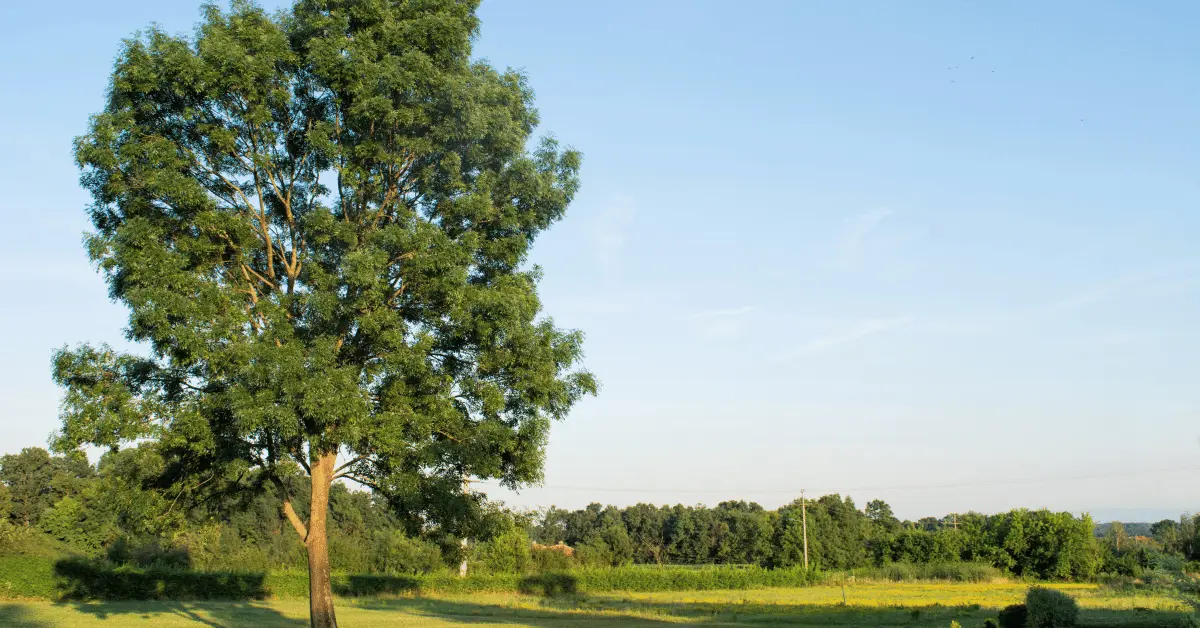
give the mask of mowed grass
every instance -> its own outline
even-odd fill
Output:
[[[1018,584],[871,583],[846,586],[844,605],[841,586],[731,591],[596,594],[547,598],[515,594],[433,595],[385,598],[339,599],[338,607],[339,624],[345,628],[387,625],[426,628],[461,626],[494,626],[543,628],[594,626],[648,627],[683,623],[710,626],[768,625],[789,626],[949,626],[954,619],[967,628],[980,625],[1005,605],[1021,601],[1027,586]],[[0,601],[0,625],[26,628],[151,626],[155,628],[252,626],[258,628],[307,626],[307,601],[302,599],[285,598],[258,602],[90,602]],[[1167,595],[1117,593],[1095,585],[1056,585],[1078,599],[1083,610],[1080,619],[1083,626],[1164,627],[1186,626],[1194,608],[1184,600]]]

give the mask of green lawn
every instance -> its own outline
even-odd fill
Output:
[[[955,619],[965,628],[979,627],[1003,605],[1019,601],[1026,587],[1015,584],[864,584],[847,587],[844,606],[841,587],[696,592],[600,594],[547,598],[509,594],[339,599],[339,623],[346,628],[374,626],[407,626],[426,628],[461,626],[494,626],[543,628],[593,626],[649,627],[670,624],[697,624],[703,626],[771,625],[782,626],[947,626]],[[90,602],[0,601],[0,626],[35,628],[52,627],[106,627],[145,626],[149,628],[252,626],[258,628],[307,626],[307,601],[293,598],[256,602]],[[1084,626],[1163,627],[1186,626],[1193,607],[1183,601],[1165,595],[1112,593],[1093,585],[1069,585],[1061,587],[1080,601]]]

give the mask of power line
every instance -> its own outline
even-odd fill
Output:
[[[1200,465],[1150,469],[1142,469],[1069,476],[1016,478],[949,483],[820,488],[806,490],[818,493],[842,493],[876,491],[916,490],[975,487],[982,486],[1033,483],[1086,480],[1160,473],[1200,470]],[[536,487],[542,489],[596,492],[639,493],[726,494],[799,494],[805,489],[753,489],[747,490],[719,489],[595,487],[560,485],[545,485]],[[477,483],[495,486],[500,486],[494,481],[481,481]]]

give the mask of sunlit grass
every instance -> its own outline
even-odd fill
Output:
[[[641,627],[689,624],[708,626],[734,625],[909,626],[949,626],[952,619],[965,626],[979,626],[1002,607],[1022,600],[1028,586],[1017,583],[965,584],[913,583],[861,583],[845,586],[845,605],[841,586],[725,591],[596,594],[547,598],[511,593],[406,596],[338,600],[339,623],[345,628],[388,625],[436,628],[455,626],[494,626],[552,628],[563,626],[618,626]],[[308,603],[299,597],[257,602],[121,602],[55,603],[43,601],[0,602],[0,625],[33,628],[54,626],[122,628],[128,626],[167,628],[191,626],[306,627]],[[1164,594],[1118,592],[1095,585],[1053,585],[1078,599],[1083,609],[1080,622],[1086,626],[1185,626],[1192,609],[1186,602]]]

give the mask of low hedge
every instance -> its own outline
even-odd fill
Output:
[[[54,571],[54,560],[41,556],[10,555],[0,557],[0,597],[13,598],[50,598],[59,594]]]
[[[464,579],[450,572],[413,576],[332,574],[333,593],[346,597],[389,595],[419,592],[471,593],[476,592],[519,592],[549,594],[624,591],[637,592],[748,589],[807,586],[838,579],[839,574],[824,574],[799,569],[767,569],[754,566],[642,566],[610,568],[589,568],[529,575],[472,575]],[[68,558],[57,561],[45,557],[11,556],[0,558],[0,597],[123,599],[249,599],[269,596],[305,598],[308,594],[308,571],[288,570],[268,573],[238,572],[206,572],[164,568],[142,568],[93,559]],[[996,573],[961,568],[949,574],[934,568],[914,572],[893,566],[888,569],[857,571],[855,577],[903,580],[925,578],[978,581],[971,574],[993,578]]]

